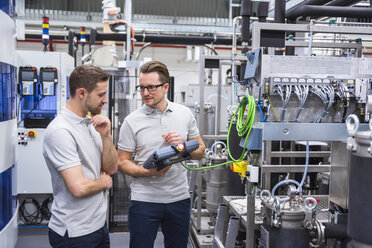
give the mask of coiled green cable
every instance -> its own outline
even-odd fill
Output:
[[[255,102],[253,96],[248,95],[243,97],[240,103],[231,120],[228,131],[227,140],[227,149],[229,156],[230,159],[234,162],[240,162],[244,160],[246,150],[246,146],[248,139],[248,137],[252,128],[254,122],[255,114]],[[246,136],[243,151],[241,155],[238,159],[235,159],[231,154],[229,146],[229,140],[231,128],[237,114],[238,112],[238,115],[236,123],[236,129],[238,133],[238,136],[241,137]],[[247,104],[248,106],[248,112],[247,117],[244,122],[244,115]]]
[[[229,156],[232,161],[230,161],[223,163],[211,166],[192,168],[187,166],[181,162],[181,165],[185,168],[189,170],[200,170],[214,168],[234,162],[240,162],[244,160],[246,149],[247,140],[253,125],[255,116],[255,101],[253,97],[249,95],[243,97],[240,103],[231,120],[228,131],[227,140],[227,149]],[[246,135],[244,146],[242,154],[239,159],[234,159],[230,153],[229,144],[229,139],[230,133],[232,126],[232,124],[238,112],[238,115],[236,125],[237,132],[239,137]],[[248,104],[248,112],[246,120],[244,122],[244,112]]]

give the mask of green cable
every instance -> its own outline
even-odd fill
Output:
[[[227,149],[229,156],[232,161],[230,161],[223,163],[211,166],[192,168],[187,166],[182,162],[180,162],[183,167],[189,170],[200,170],[214,168],[234,162],[240,162],[244,160],[248,138],[254,122],[255,114],[255,101],[253,97],[249,95],[243,97],[240,103],[231,120],[228,131],[227,140]],[[236,127],[239,137],[246,135],[244,146],[242,154],[239,159],[234,159],[230,153],[229,144],[229,139],[231,127],[236,115],[239,110],[238,119],[237,117]],[[248,114],[246,119],[244,122],[244,112],[248,104]]]
[[[189,170],[200,170],[214,168],[224,165],[232,163],[233,162],[229,161],[227,162],[211,166],[207,166],[203,167],[192,168],[187,166],[182,162],[180,162],[183,167]]]
[[[227,149],[229,156],[230,159],[235,162],[240,162],[244,160],[246,150],[246,146],[248,139],[248,137],[252,128],[254,122],[255,114],[255,102],[253,97],[249,95],[245,96],[244,96],[240,103],[231,120],[228,131],[227,140]],[[238,112],[238,115],[236,123],[236,127],[238,134],[239,137],[243,137],[245,134],[246,138],[245,139],[243,151],[241,155],[238,159],[233,158],[230,151],[229,144],[229,140],[231,128],[237,114]],[[248,112],[246,120],[244,122],[244,113],[247,106],[248,104]]]

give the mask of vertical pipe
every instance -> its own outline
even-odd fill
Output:
[[[252,194],[252,185],[247,179],[247,184],[246,182],[247,188],[247,218],[246,237],[246,248],[254,248],[255,246],[254,232],[255,222],[255,196],[253,192]]]
[[[73,42],[74,38],[74,32],[71,28],[68,33],[68,54],[71,56],[73,56],[73,50],[74,46]]]
[[[132,1],[130,0],[125,0],[125,4],[124,11],[125,15],[124,17],[128,24],[126,28],[126,34],[127,32],[126,41],[126,61],[130,61],[131,57],[131,29],[130,29],[132,18]]]
[[[216,123],[215,134],[219,135],[220,133],[220,127],[221,109],[221,101],[222,97],[221,96],[222,92],[221,87],[222,89],[222,67],[221,60],[219,60],[219,64],[218,79],[218,86],[217,96],[218,94],[217,101],[216,119]]]
[[[204,88],[205,68],[205,62],[204,47],[200,47],[200,51],[199,70],[199,90],[199,102],[200,106],[199,111],[199,128],[201,136],[206,134],[206,130],[205,125],[206,124],[204,106]]]
[[[175,81],[174,83],[175,79],[174,76],[171,76],[169,82],[169,88],[167,93],[167,97],[169,101],[174,102],[174,85]]]
[[[231,66],[232,66],[231,70],[232,74],[231,91],[231,105],[234,106],[235,102],[235,95],[234,90],[235,86],[234,81],[234,77],[236,73],[235,63],[235,59],[237,47],[237,24],[238,20],[241,20],[242,18],[240,15],[239,17],[235,17],[233,20],[233,29],[232,46],[233,44],[232,53],[232,62]]]
[[[250,17],[252,14],[252,4],[251,0],[242,0],[241,3],[240,15],[242,16],[241,35],[242,40],[242,44],[246,42],[246,46],[248,46],[248,44],[250,33]],[[243,52],[242,50],[242,53],[244,53],[247,51]]]
[[[284,0],[275,0],[275,5],[274,18],[274,22],[277,23],[285,23],[285,17],[286,5],[286,1]]]

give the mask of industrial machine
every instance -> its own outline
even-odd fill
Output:
[[[19,113],[18,118],[18,128],[15,139],[17,143],[16,155],[18,168],[17,173],[17,187],[18,199],[21,205],[20,214],[20,219],[22,224],[29,224],[33,225],[43,223],[49,219],[48,209],[51,203],[52,186],[50,174],[42,154],[42,146],[46,128],[53,119],[66,104],[68,97],[68,78],[73,69],[73,58],[66,53],[54,52],[17,51],[18,79],[18,109]]]
[[[18,234],[18,225],[17,220],[19,204],[16,199],[16,191],[17,177],[16,173],[17,167],[17,163],[15,154],[16,146],[16,131],[17,127],[16,112],[17,84],[16,80],[17,76],[16,59],[16,37],[15,39],[16,27],[15,22],[12,18],[14,13],[12,7],[11,1],[3,1],[0,6],[0,16],[1,28],[0,43],[5,45],[0,46],[0,133],[1,137],[0,144],[0,231],[0,247],[15,247]]]
[[[206,158],[201,164],[216,167],[197,172],[192,215],[192,233],[197,247],[258,247],[262,248],[303,247],[372,247],[369,232],[371,225],[368,199],[364,198],[370,180],[366,178],[369,170],[366,166],[370,158],[370,96],[372,92],[372,60],[361,56],[359,45],[334,42],[329,44],[313,42],[313,33],[333,33],[367,34],[363,28],[357,25],[352,30],[340,25],[336,27],[313,22],[306,24],[286,24],[253,22],[251,48],[248,52],[248,43],[244,46],[242,55],[238,55],[234,43],[232,56],[203,55],[201,61],[199,111],[198,119],[203,139],[207,142],[212,141],[213,147],[207,151]],[[210,70],[211,63],[221,71],[223,65],[230,64],[232,69],[231,106],[216,112],[216,119],[220,120],[222,111],[228,111],[228,129],[226,133],[220,128],[211,133],[205,128],[210,121],[206,108],[206,99],[202,96],[206,88],[204,72]],[[298,56],[284,56],[277,54],[273,48],[281,45],[269,44],[268,33],[278,34],[292,31],[302,37],[301,33],[311,33],[306,43],[284,39],[283,46],[294,47]],[[233,182],[228,182],[221,171],[236,172],[239,179],[234,181],[244,187],[243,192],[228,192]],[[223,77],[218,79],[216,100],[222,98]],[[326,49],[350,52],[330,57]],[[219,204],[218,211],[210,207],[211,197]],[[239,72],[236,66],[245,66],[244,73]],[[210,187],[211,177],[219,187]],[[221,100],[216,104],[221,107]],[[317,56],[312,56],[316,50]]]

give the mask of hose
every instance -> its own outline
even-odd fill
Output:
[[[291,179],[287,179],[280,182],[276,184],[273,188],[271,192],[272,197],[275,198],[275,191],[276,191],[278,187],[284,184],[290,184],[290,183],[294,184],[298,186],[298,192],[302,192],[302,187],[304,183],[307,176],[308,167],[309,163],[309,141],[306,141],[306,155],[305,168],[303,176],[301,182],[299,183],[296,181]],[[290,199],[287,197],[278,201],[285,201]]]
[[[216,145],[220,144],[224,146],[224,148],[226,148],[226,144],[224,142],[220,141],[216,141],[216,142],[212,144],[211,149],[212,152],[214,152],[214,149]]]
[[[306,141],[306,155],[305,168],[304,173],[302,179],[300,183],[299,189],[300,193],[302,191],[302,187],[305,181],[307,174],[309,162],[309,141]]]

